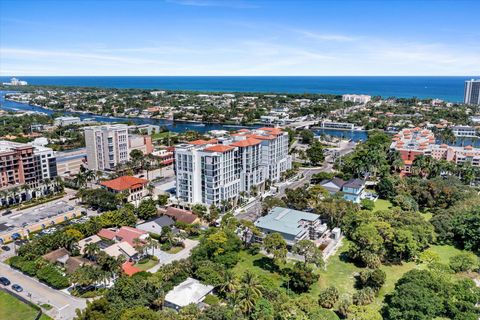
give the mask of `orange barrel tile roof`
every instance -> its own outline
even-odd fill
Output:
[[[136,187],[147,184],[148,180],[135,177],[131,176],[124,176],[111,180],[101,182],[101,185],[114,190],[118,191],[122,191],[130,189],[134,187]]]
[[[203,151],[210,152],[225,152],[230,151],[234,149],[235,148],[231,146],[218,144],[219,145],[214,145],[203,149]]]
[[[261,140],[256,139],[252,138],[248,138],[243,140],[242,140],[229,144],[232,146],[241,147],[245,147],[257,145],[261,143]]]

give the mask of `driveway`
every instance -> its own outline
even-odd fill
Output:
[[[169,264],[171,262],[188,258],[192,249],[196,247],[200,242],[196,240],[186,239],[183,241],[186,247],[179,252],[175,254],[170,254],[165,252],[158,249],[154,250],[154,254],[159,260],[160,263],[148,270],[148,272],[154,273],[163,265]]]
[[[78,308],[82,309],[86,307],[86,299],[84,299],[73,297],[61,291],[56,290],[45,285],[33,278],[29,277],[5,264],[0,261],[0,276],[5,276],[10,280],[12,284],[18,284],[23,287],[24,291],[18,294],[36,304],[49,304],[54,308],[44,313],[55,319],[72,319],[76,316],[75,311]],[[11,285],[5,288],[12,291]]]

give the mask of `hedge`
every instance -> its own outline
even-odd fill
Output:
[[[70,284],[68,278],[61,274],[54,266],[50,264],[38,270],[37,275],[38,279],[43,282],[56,289],[62,289],[68,287]]]
[[[48,264],[38,269],[38,265],[36,261],[28,260],[20,256],[15,256],[10,258],[8,262],[12,267],[19,270],[28,275],[32,277],[36,276],[39,280],[56,289],[62,289],[68,287],[70,284],[69,279],[60,272],[54,265]]]

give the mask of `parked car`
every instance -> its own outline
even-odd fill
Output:
[[[10,214],[13,212],[10,210],[8,210],[4,212],[3,211],[2,216],[5,216]]]
[[[12,249],[10,247],[5,245],[6,246],[2,246],[1,249],[4,251],[9,251]]]
[[[12,287],[13,290],[17,292],[22,292],[23,290],[23,289],[20,285],[16,284],[13,284]]]
[[[0,283],[5,286],[7,286],[11,284],[10,280],[5,277],[0,277]]]

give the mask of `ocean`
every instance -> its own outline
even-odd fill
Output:
[[[350,93],[359,94],[366,94],[374,96],[412,98],[436,98],[452,102],[463,102],[464,81],[476,77],[472,76],[447,76],[443,77],[433,76],[421,76],[417,77],[403,76],[271,76],[139,76],[52,76],[45,77],[37,76],[16,77],[33,85],[51,85],[97,87],[114,88],[131,88],[198,91],[215,92],[253,92],[276,93],[297,93],[342,94]],[[0,82],[8,82],[11,77],[1,76]]]

